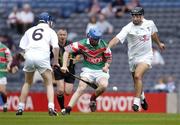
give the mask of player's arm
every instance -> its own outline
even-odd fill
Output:
[[[70,53],[76,53],[79,49],[78,44],[79,46],[78,42],[76,42],[69,44],[69,45],[64,47],[65,51],[63,55],[63,66],[61,68],[62,72],[64,72],[64,73],[68,70],[67,65],[68,61],[69,57],[68,59]]]
[[[109,42],[108,47],[111,48],[115,46],[120,42],[123,43],[124,42],[129,31],[128,29],[131,29],[129,27],[130,25],[123,27],[121,31]]]
[[[165,44],[161,42],[159,37],[157,33],[155,31],[152,35],[152,39],[158,46],[160,50],[161,48],[161,51],[165,49]]]
[[[61,70],[63,73],[67,73],[65,72],[68,71],[67,65],[68,61],[69,53],[68,51],[65,51],[63,55],[63,65],[62,65]]]
[[[112,54],[110,48],[107,48],[105,52],[104,51],[105,64],[105,66],[101,69],[105,72],[108,72],[110,65],[112,61]]]
[[[120,40],[116,37],[115,37],[109,42],[108,47],[111,48],[115,46],[116,46],[117,42],[118,44]]]
[[[82,59],[82,55],[78,54],[80,55],[76,55],[74,58],[70,58],[72,61],[73,59],[73,64],[75,64],[81,61]]]
[[[54,65],[57,65],[58,63],[59,51],[59,47],[54,47],[53,49],[54,61]]]
[[[12,60],[12,57],[11,53],[9,49],[9,48],[6,48],[5,53],[7,61],[7,70],[10,71],[13,58]]]
[[[50,45],[52,46],[52,50],[54,57],[53,62],[53,66],[59,66],[58,59],[59,55],[59,51],[58,38],[56,33],[54,33],[56,32],[52,30],[51,35],[51,41]]]

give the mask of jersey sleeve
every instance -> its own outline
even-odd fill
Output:
[[[64,50],[70,53],[74,53],[78,52],[79,48],[79,43],[77,42],[73,42],[75,43],[72,43],[64,47],[66,49]]]
[[[58,37],[56,33],[54,33],[56,32],[52,30],[51,33],[51,42],[50,43],[53,48],[59,48],[58,41]]]
[[[27,47],[29,43],[28,36],[27,38],[27,33],[25,33],[21,39],[20,42],[19,47],[25,50]]]
[[[111,48],[106,48],[106,51],[104,53],[105,62],[110,64],[112,61],[112,53],[110,49]]]
[[[116,36],[120,41],[121,43],[125,43],[124,42],[128,33],[128,26],[123,27],[122,29]]]
[[[151,35],[156,32],[158,32],[157,28],[153,21],[151,21],[151,25],[152,29]]]

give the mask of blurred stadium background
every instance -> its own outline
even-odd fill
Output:
[[[146,73],[144,80],[144,87],[146,92],[158,92],[153,90],[156,83],[157,84],[159,79],[162,77],[166,79],[170,76],[172,76],[176,87],[172,94],[177,93],[176,96],[177,102],[176,106],[178,107],[176,112],[180,112],[180,104],[178,100],[180,100],[179,94],[180,90],[180,84],[179,86],[180,78],[180,45],[179,41],[180,35],[180,0],[140,0],[140,4],[145,10],[145,19],[152,19],[155,23],[158,29],[160,38],[167,45],[167,49],[163,52],[161,54],[165,61],[165,65],[154,65],[153,68]],[[17,5],[21,8],[24,3],[28,3],[31,7],[32,11],[35,15],[35,21],[38,14],[44,11],[49,12],[53,16],[55,20],[55,24],[54,28],[56,31],[61,27],[67,27],[70,34],[73,38],[73,41],[76,41],[86,37],[86,32],[85,34],[86,27],[89,21],[88,11],[91,5],[92,0],[0,0],[0,34],[5,34],[11,37],[14,45],[16,46],[17,52],[19,42],[22,35],[17,33],[8,27],[7,22],[8,16],[12,10],[13,6]],[[110,73],[111,76],[108,91],[112,91],[113,86],[118,86],[118,92],[133,92],[133,82],[129,71],[127,55],[127,44],[119,44],[118,46],[112,49],[113,55],[113,62],[111,66]],[[121,29],[125,25],[131,20],[129,13],[125,13],[122,17],[118,18],[113,16],[106,19],[113,25],[114,29],[113,34],[104,34],[102,37],[108,41],[112,39]],[[8,74],[8,83],[7,88],[9,92],[20,92],[22,85],[24,81],[24,74],[21,69],[17,74]],[[43,84],[39,81],[37,85],[36,83],[31,89],[31,91],[36,92],[44,92]],[[100,9],[108,5],[112,0],[99,0]],[[78,74],[80,71],[81,64],[78,64],[76,68]],[[125,0],[126,4],[132,0]],[[78,83],[74,85],[77,87]]]

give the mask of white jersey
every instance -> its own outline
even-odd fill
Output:
[[[131,22],[122,28],[122,30],[118,33],[116,37],[120,40],[121,43],[123,43],[127,37],[128,45],[128,52],[129,60],[133,59],[135,57],[139,57],[147,55],[152,56],[153,56],[152,47],[152,42],[151,35],[156,32],[158,32],[158,31],[153,21],[151,20],[149,20],[143,19],[143,23],[140,25],[135,25]]]
[[[57,35],[55,31],[48,26],[50,25],[43,23],[38,24],[38,25],[33,27],[26,31],[20,42],[20,48],[24,49],[26,53],[27,54],[33,56],[34,53],[37,58],[38,58],[42,56],[49,57],[50,55],[50,46],[51,44],[53,48],[59,48],[58,43],[58,39]]]

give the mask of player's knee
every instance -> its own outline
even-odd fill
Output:
[[[139,74],[135,74],[134,79],[137,81],[142,80],[142,76]]]
[[[102,84],[102,88],[105,89],[108,87],[108,83],[106,84]]]
[[[64,93],[65,92],[61,90],[57,90],[57,95],[63,95]]]
[[[100,82],[99,85],[102,89],[106,89],[108,85],[108,82]]]

